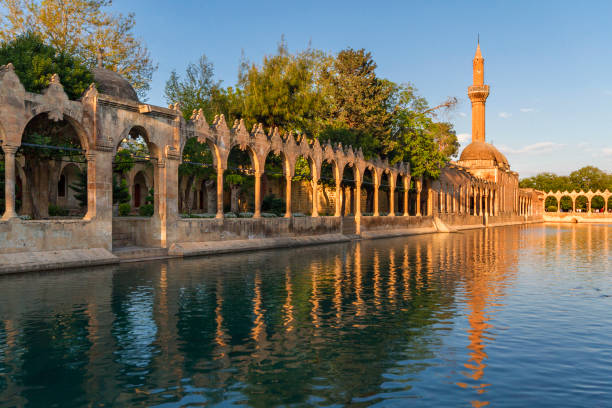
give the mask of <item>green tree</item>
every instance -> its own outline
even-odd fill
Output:
[[[49,86],[50,79],[53,74],[58,74],[65,91],[70,99],[78,99],[94,80],[92,74],[80,59],[58,51],[51,46],[45,45],[40,37],[32,32],[28,32],[0,45],[0,65],[12,63],[16,73],[24,87],[28,92],[40,93]]]
[[[594,191],[599,190],[603,191],[607,189],[612,191],[612,175],[605,172],[594,166],[586,166],[570,173],[569,178],[572,187],[578,190],[592,190]]]
[[[95,65],[101,50],[104,55],[104,66],[116,71],[128,79],[136,90],[140,97],[144,97],[149,89],[152,76],[157,67],[152,61],[148,48],[134,35],[135,16],[132,12],[126,16],[116,12],[109,12],[112,0],[0,0],[0,10],[4,11],[0,16],[0,40],[10,41],[26,33],[31,32],[39,36],[45,44],[52,46],[62,54],[78,56],[91,68]]]
[[[261,123],[268,127],[276,126],[284,132],[305,133],[311,137],[315,136],[319,131],[322,125],[322,108],[324,103],[318,83],[318,76],[321,70],[321,66],[326,63],[326,57],[322,52],[310,49],[291,55],[286,44],[282,39],[275,55],[265,57],[261,66],[243,62],[238,83],[244,98],[243,118],[251,125],[255,123]]]
[[[425,99],[417,95],[415,88],[411,85],[405,85],[398,88],[397,104],[394,113],[392,130],[385,142],[385,152],[392,164],[401,161],[410,162],[411,172],[414,177],[424,176],[434,178],[439,177],[440,171],[458,151],[458,142],[452,125],[444,122],[438,123],[433,120],[434,110],[429,108]],[[446,103],[434,108],[449,107]]]
[[[224,89],[221,85],[221,81],[214,80],[214,65],[209,61],[204,53],[197,62],[188,64],[185,74],[181,77],[174,69],[171,73],[170,77],[166,82],[164,94],[167,103],[178,103],[188,120],[194,110],[202,109],[205,117],[210,118],[223,113],[229,121],[242,117],[242,93],[232,88]]]
[[[375,149],[380,147],[379,143],[390,133],[393,115],[393,97],[396,90],[396,85],[390,81],[379,78],[376,74],[377,65],[368,51],[348,48],[339,52],[328,66],[323,69],[321,77],[325,96],[329,98],[330,104],[326,106],[329,126],[333,128],[344,128],[356,133],[356,145],[362,147],[372,144]],[[361,143],[362,139],[373,138],[373,143]],[[370,153],[370,149],[365,149],[363,154]]]

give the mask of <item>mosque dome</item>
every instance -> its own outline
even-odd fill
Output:
[[[502,165],[509,166],[508,161],[504,155],[492,145],[488,143],[480,141],[475,141],[466,146],[462,152],[460,157],[460,161],[477,160],[491,160],[497,162],[497,164]]]
[[[105,94],[122,99],[127,99],[133,101],[138,102],[138,97],[134,89],[129,82],[118,73],[114,71],[100,67],[94,67],[92,71],[97,88],[100,93]]]

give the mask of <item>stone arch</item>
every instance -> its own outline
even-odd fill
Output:
[[[287,179],[291,177],[291,165],[285,153],[281,150],[275,151],[270,149],[263,160],[261,194],[263,198],[262,205],[262,212],[267,213],[273,213],[278,216],[286,214],[287,210],[287,185],[286,187]]]
[[[361,187],[360,191],[355,193],[361,194],[362,198],[361,203],[361,209],[362,215],[369,215],[378,216],[380,208],[380,200],[379,191],[375,191],[380,189],[380,181],[379,170],[375,167],[370,165],[365,167],[362,177]]]
[[[25,176],[22,181],[23,193],[22,209],[24,214],[29,216],[33,219],[40,219],[48,217],[50,208],[55,214],[64,214],[65,210],[58,207],[58,194],[57,190],[62,168],[68,162],[74,162],[85,165],[88,146],[87,134],[78,121],[68,115],[58,116],[50,115],[48,111],[43,111],[32,115],[23,127],[19,136],[19,148],[16,153],[17,159],[17,167],[21,166]],[[89,188],[93,183],[86,183],[84,188]]]
[[[225,195],[224,200],[229,206],[229,210],[234,213],[243,213],[254,212],[256,207],[256,182],[258,181],[256,176],[261,174],[259,167],[259,161],[256,153],[252,147],[247,145],[234,144],[229,150],[226,161],[226,170],[225,183],[229,189]]]
[[[67,113],[64,113],[58,118],[52,115],[51,109],[44,109],[36,111],[25,120],[18,134],[20,139],[17,141],[21,144],[25,132],[30,124],[37,118],[45,116],[49,122],[67,122],[74,130],[82,150],[85,152],[89,151],[90,145],[90,138],[88,133],[81,123],[71,115]]]
[[[353,161],[350,161],[339,167],[341,186],[340,185],[341,193],[341,215],[346,215],[355,214],[355,205],[356,201],[355,197],[356,193],[356,185],[361,179],[359,171],[357,167]]]
[[[59,175],[57,191],[58,191],[57,205],[70,210],[79,210],[79,203],[76,197],[76,192],[70,187],[76,184],[81,174],[81,168],[74,163],[65,163],[62,167]]]
[[[215,145],[206,138],[200,138],[192,137],[185,140],[181,145],[181,163],[178,168],[178,208],[180,213],[190,213],[194,210],[202,210],[204,207],[204,194],[207,199],[206,205],[207,211],[211,200],[216,201],[216,196],[214,193],[217,181],[216,172],[216,165],[218,156],[213,149]]]
[[[604,199],[604,195],[598,192],[593,194],[590,198],[591,205],[590,206],[590,212],[603,212],[606,206],[606,200]]]
[[[578,192],[576,195],[575,200],[575,204],[576,212],[584,213],[589,211],[589,203],[590,201],[588,195],[583,192]]]
[[[321,198],[324,213],[331,214],[338,217],[340,214],[340,200],[341,192],[340,187],[341,174],[340,174],[337,160],[333,158],[327,158],[323,160],[320,169],[320,175],[319,183],[322,187],[323,194],[318,196]],[[333,185],[333,191],[331,188]]]
[[[146,197],[148,193],[150,186],[147,182],[144,171],[140,169],[134,176],[133,180],[131,184],[132,188],[132,204],[133,208],[140,208],[145,202]]]
[[[559,198],[559,206],[558,211],[563,212],[573,212],[574,210],[574,198],[568,193],[563,193]]]

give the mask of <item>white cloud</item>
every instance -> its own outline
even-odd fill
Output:
[[[577,145],[577,146],[582,149],[584,149],[590,147],[590,143],[586,142],[582,142]]]
[[[459,112],[458,115],[462,117],[467,117],[467,114],[463,112]]]
[[[500,118],[507,119],[511,117],[512,115],[511,113],[507,112],[500,112],[498,115]]]
[[[459,133],[461,134],[457,134],[457,138],[460,143],[462,143],[467,142],[471,140],[471,134],[465,133]]]
[[[612,156],[612,147],[606,147],[601,149],[601,152],[603,156]]]
[[[535,111],[535,109],[531,108],[520,108],[520,112],[525,113],[530,113]]]
[[[550,152],[558,149],[565,146],[564,144],[560,144],[552,142],[539,142],[533,144],[527,145],[517,149],[502,145],[503,146],[499,146],[499,150],[506,153],[511,153],[518,154],[522,153],[531,154],[537,154]]]

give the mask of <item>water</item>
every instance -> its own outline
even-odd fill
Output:
[[[193,259],[133,264],[85,270],[0,277],[0,406],[64,407],[143,406],[163,407],[194,406],[350,406],[354,407],[455,406],[612,406],[612,227],[574,224],[562,226],[541,225],[472,231],[459,234],[433,235]]]

